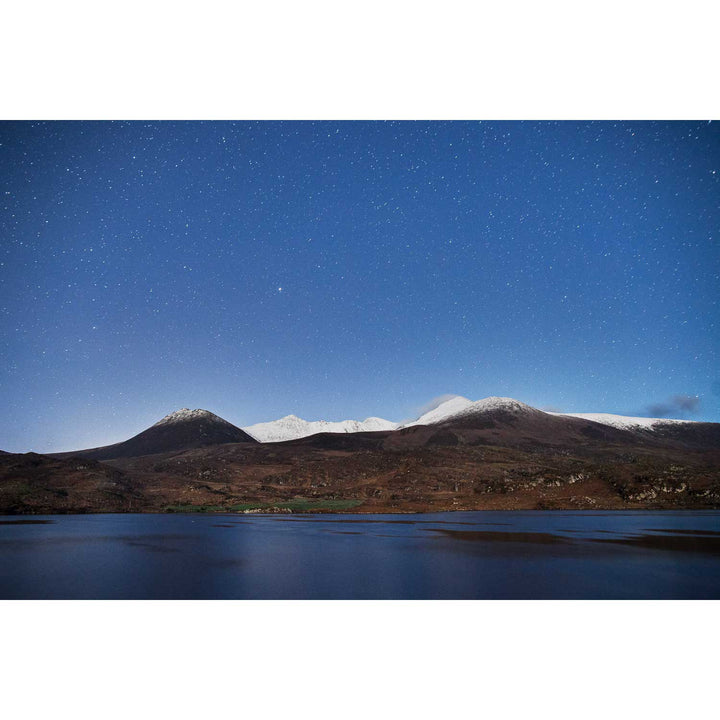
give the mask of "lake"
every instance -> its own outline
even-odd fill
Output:
[[[96,515],[0,516],[0,599],[602,599],[720,599],[720,511],[544,512],[543,511],[379,515],[100,514]]]

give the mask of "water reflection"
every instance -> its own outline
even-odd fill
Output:
[[[357,516],[329,515],[278,516],[196,515],[90,515],[0,519],[0,598],[357,598],[720,598],[720,513],[715,511],[683,512],[530,512],[526,511]]]

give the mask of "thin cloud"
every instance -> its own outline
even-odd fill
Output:
[[[418,410],[418,416],[422,415],[433,410],[443,403],[451,399],[462,396],[455,394],[443,394],[434,398],[423,406]]]
[[[676,395],[667,401],[651,404],[647,409],[648,414],[653,417],[667,417],[674,415],[696,414],[699,410],[700,400],[698,396],[684,395]]]

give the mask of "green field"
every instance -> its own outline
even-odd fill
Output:
[[[326,500],[316,499],[293,499],[263,503],[246,503],[223,506],[219,505],[195,505],[191,504],[169,505],[164,508],[164,512],[175,513],[186,513],[241,512],[248,510],[269,511],[273,508],[287,509],[293,512],[307,512],[328,511],[339,512],[353,508],[361,504],[362,500],[336,500],[330,499]]]

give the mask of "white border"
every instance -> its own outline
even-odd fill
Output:
[[[136,1],[101,5],[96,2],[5,2],[3,4],[1,119],[718,119],[716,19],[710,2],[502,2],[321,2],[205,3]],[[707,716],[715,705],[712,649],[718,645],[717,603],[452,602],[314,603],[60,602],[2,602],[3,642],[0,664],[6,717],[138,718],[219,716],[336,718],[433,717],[671,718]]]
[[[94,1],[5,0],[0,55],[3,71],[0,117],[7,119],[695,119],[718,118],[716,5],[706,0],[686,0],[682,3],[610,0],[603,2],[505,0],[501,2],[374,0],[358,3],[325,0],[244,2],[129,0],[121,4],[100,4]]]
[[[465,717],[583,719],[708,717],[716,707],[716,665],[713,654],[720,638],[715,602],[459,602],[437,601],[369,602],[91,602],[5,602],[0,604],[3,620],[3,651],[0,655],[4,715],[14,719],[65,716],[74,720],[220,717],[344,719],[389,718],[460,718]]]

